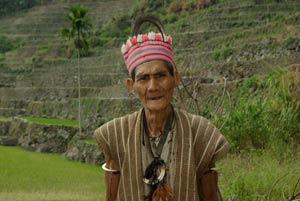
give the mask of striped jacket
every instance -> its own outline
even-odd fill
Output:
[[[191,114],[184,111],[175,109],[175,125],[171,149],[169,155],[172,159],[172,166],[174,175],[173,184],[170,184],[175,193],[175,201],[197,201],[201,200],[201,194],[197,186],[197,182],[202,175],[219,159],[229,150],[229,146],[225,138],[215,126],[209,121],[203,117]],[[118,200],[123,201],[131,201],[144,200],[144,189],[143,176],[141,144],[142,118],[142,110],[113,120],[103,125],[95,131],[94,137],[104,153],[106,160],[113,160],[112,168],[120,171],[121,175],[118,191]]]

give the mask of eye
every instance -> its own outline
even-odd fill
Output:
[[[143,81],[147,80],[149,76],[148,75],[144,75],[139,77],[138,76],[137,81]]]
[[[162,78],[166,76],[166,74],[164,73],[159,73],[155,75],[155,78]]]

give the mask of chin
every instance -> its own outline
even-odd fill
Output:
[[[151,111],[159,111],[166,110],[170,104],[166,104],[158,103],[152,104],[152,103],[150,104],[145,104],[144,107],[145,108]]]

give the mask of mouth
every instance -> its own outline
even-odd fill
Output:
[[[158,100],[162,98],[164,96],[158,96],[154,97],[149,97],[148,100]]]

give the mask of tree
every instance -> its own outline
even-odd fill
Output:
[[[78,81],[78,114],[79,128],[79,132],[80,136],[82,134],[81,123],[81,95],[80,91],[81,85],[80,81],[81,77],[80,68],[79,62],[80,56],[84,56],[88,55],[89,48],[89,44],[87,40],[87,38],[90,34],[92,27],[91,19],[87,16],[88,10],[89,9],[85,7],[80,5],[72,5],[66,9],[70,10],[69,11],[69,12],[66,16],[68,20],[70,23],[70,27],[68,28],[64,28],[62,31],[62,36],[74,41],[75,48],[77,49],[78,69],[78,73],[77,77]]]
[[[75,49],[76,47],[78,51],[79,49],[79,56],[85,56],[88,54],[89,46],[87,39],[91,32],[92,26],[91,19],[87,16],[88,10],[89,9],[81,5],[72,5],[68,8],[66,8],[70,11],[66,16],[67,18],[70,23],[70,28],[63,28],[62,33],[63,37],[67,37],[70,41],[72,38],[74,41]]]

